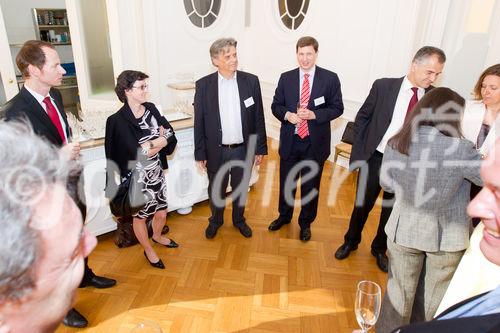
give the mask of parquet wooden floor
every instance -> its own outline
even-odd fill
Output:
[[[166,264],[166,271],[149,267],[139,245],[123,249],[117,248],[113,242],[113,233],[101,236],[97,247],[90,257],[90,265],[96,273],[117,279],[117,287],[102,290],[91,288],[79,289],[75,307],[89,319],[89,326],[83,332],[131,332],[137,322],[150,319],[158,324],[164,333],[201,332],[267,333],[288,332],[351,332],[358,327],[353,310],[357,282],[364,279],[372,280],[385,287],[387,276],[378,269],[370,252],[370,244],[377,227],[380,210],[377,206],[369,217],[359,249],[344,261],[334,259],[334,251],[342,243],[354,201],[354,187],[352,174],[342,181],[337,173],[345,169],[334,168],[329,161],[325,166],[320,194],[320,205],[317,218],[312,227],[312,240],[306,243],[298,241],[297,208],[292,223],[276,232],[268,232],[267,226],[277,215],[277,201],[279,184],[277,142],[269,141],[270,153],[261,167],[259,182],[250,190],[246,212],[247,221],[253,230],[253,237],[245,240],[232,225],[230,205],[226,211],[225,223],[213,240],[207,240],[204,236],[209,210],[207,202],[197,204],[190,215],[168,214],[169,236],[182,245],[177,249],[167,249],[155,244],[155,249]],[[60,326],[57,333],[77,331]],[[334,202],[331,194],[336,191],[337,195]]]

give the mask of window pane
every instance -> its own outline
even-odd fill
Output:
[[[219,14],[221,5],[221,0],[184,0],[184,5],[186,13],[192,23],[196,26],[200,28],[204,28],[209,26],[215,22]]]
[[[199,15],[204,16],[209,12],[212,2],[211,0],[194,0],[193,2],[196,10]]]
[[[282,22],[288,29],[295,30],[301,25],[307,13],[308,8],[309,4],[309,0],[277,0],[278,4],[279,14]]]
[[[90,89],[91,94],[97,94],[114,90],[114,75],[109,38],[109,34],[107,17],[106,4],[106,0],[78,0],[80,11],[80,20],[83,31],[83,40],[85,49],[87,66],[89,74]]]

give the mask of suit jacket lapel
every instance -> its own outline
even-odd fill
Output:
[[[401,78],[393,82],[389,89],[387,101],[388,108],[391,112],[390,116],[391,116],[389,119],[391,119],[395,107],[399,93],[404,77]]]
[[[208,108],[209,112],[213,112],[215,117],[216,117],[218,127],[216,128],[221,128],[221,122],[219,106],[219,102],[218,79],[218,72],[214,72],[216,73],[213,73],[208,82],[207,92],[207,96],[209,100],[209,104]]]
[[[296,112],[297,106],[297,105],[300,101],[300,92],[302,87],[300,85],[300,72],[298,67],[297,69],[295,69],[293,74],[291,78],[290,86],[295,88],[292,89],[293,96],[293,100],[297,101],[296,102],[291,111]]]
[[[247,131],[246,107],[244,102],[246,98],[252,97],[253,99],[252,93],[249,88],[247,80],[244,79],[240,73],[237,73],[237,76],[236,76],[239,94],[240,104],[240,108],[242,127],[242,131],[244,138]]]
[[[31,93],[27,89],[23,87],[20,92],[23,97],[29,106],[26,112],[30,112],[38,121],[36,125],[32,125],[33,127],[38,126],[43,127],[45,130],[42,132],[47,136],[51,136],[53,142],[57,142],[57,144],[62,145],[62,140],[57,129],[50,118],[46,112]]]
[[[321,72],[321,68],[317,66],[316,67],[315,72],[313,80],[313,85],[311,91],[308,107],[311,111],[313,107],[314,109],[314,99],[322,96],[319,96],[320,92],[319,91],[323,85],[322,80]]]

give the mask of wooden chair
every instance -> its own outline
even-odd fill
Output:
[[[354,122],[348,122],[343,133],[340,143],[335,146],[334,161],[335,166],[338,156],[341,156],[349,160],[355,136],[354,127]]]
[[[341,142],[335,146],[335,151],[334,156],[333,167],[337,166],[336,162],[339,156],[346,158],[349,162],[352,149],[352,144],[354,141],[355,134],[354,129],[354,122],[348,122],[342,136]],[[356,188],[356,179],[358,178],[354,175],[354,188]],[[332,170],[331,176],[333,177],[334,172]],[[354,171],[355,173],[358,171]]]

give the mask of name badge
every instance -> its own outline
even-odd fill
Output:
[[[320,96],[322,97],[319,97],[315,99],[314,100],[314,105],[317,106],[325,103],[325,99],[324,96]]]
[[[244,104],[246,108],[248,108],[253,105],[255,104],[252,96],[250,97],[245,100],[244,99]]]

